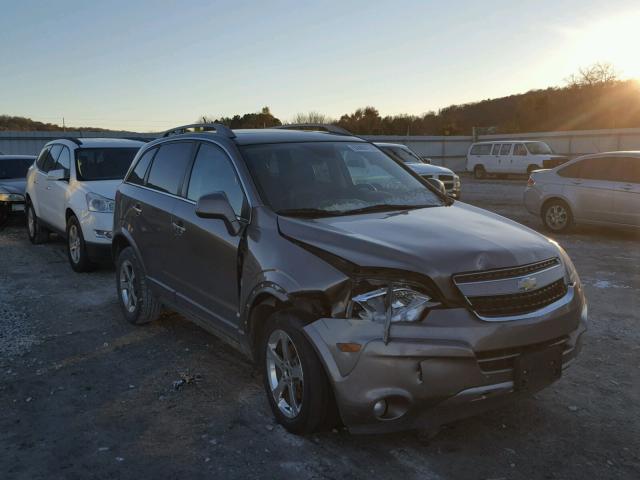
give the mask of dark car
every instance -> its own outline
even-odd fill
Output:
[[[26,180],[26,175],[29,168],[35,160],[36,156],[22,155],[0,155],[0,223],[4,222],[12,212],[24,212]]]
[[[357,433],[437,426],[536,391],[557,380],[577,355],[588,312],[581,284],[570,258],[555,242],[501,216],[455,201],[437,191],[406,165],[391,158],[369,142],[328,126],[326,133],[277,129],[232,131],[221,125],[197,125],[208,132],[190,133],[182,126],[141,148],[115,197],[113,255],[116,260],[117,292],[123,314],[134,325],[154,321],[163,306],[174,309],[252,357],[263,369],[266,393],[276,419],[292,433],[306,433],[341,423]]]

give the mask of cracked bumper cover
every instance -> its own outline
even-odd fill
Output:
[[[508,365],[520,352],[545,348],[552,344],[562,345],[562,369],[569,365],[579,352],[581,336],[586,331],[587,307],[580,286],[569,292],[562,307],[531,318],[502,322],[486,322],[465,308],[433,310],[424,321],[410,324],[392,324],[389,344],[382,342],[383,325],[362,320],[322,318],[306,326],[304,330],[320,357],[332,384],[342,420],[353,433],[369,433],[420,428],[436,428],[440,425],[484,411],[521,395],[514,386],[514,369]],[[372,411],[375,401],[388,399],[389,413],[386,418],[377,418]],[[358,343],[363,346],[358,353],[339,351],[337,343]]]

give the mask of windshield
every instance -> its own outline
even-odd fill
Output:
[[[139,148],[93,148],[91,149],[80,149],[76,151],[76,165],[77,179],[85,181],[108,180],[112,180],[123,179],[132,161]]]
[[[405,163],[425,163],[419,157],[410,150],[399,147],[393,147],[385,146],[380,148],[386,153],[387,153],[401,161]]]
[[[266,203],[279,214],[292,215],[326,216],[359,213],[369,211],[427,207],[444,205],[444,200],[393,160],[371,144],[351,142],[310,142],[241,146],[248,167]]]
[[[11,179],[26,178],[28,168],[33,164],[34,160],[33,158],[20,159],[12,158],[7,159],[0,159],[0,179]]]
[[[531,154],[552,154],[553,152],[551,148],[547,144],[543,142],[527,142],[526,146],[528,150]]]

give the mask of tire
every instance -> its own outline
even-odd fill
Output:
[[[530,175],[534,170],[538,170],[543,168],[537,165],[529,165],[527,168],[526,173]]]
[[[558,199],[553,199],[548,201],[543,205],[541,217],[544,224],[547,229],[552,232],[559,233],[565,232],[573,225],[573,218],[571,210],[568,204],[562,200]]]
[[[44,243],[48,240],[49,236],[49,231],[45,228],[40,225],[39,221],[32,204],[30,201],[27,205],[26,217],[28,237],[32,244],[40,244]]]
[[[67,221],[66,232],[67,256],[72,269],[79,273],[91,271],[94,267],[88,256],[86,245],[80,224],[76,216],[72,214]]]
[[[487,175],[485,169],[483,165],[476,165],[473,170],[474,176],[477,179],[485,179]]]
[[[147,283],[145,274],[137,257],[132,247],[126,247],[120,252],[116,261],[116,281],[117,293],[121,309],[124,316],[130,323],[137,325],[145,324],[153,321],[157,319],[160,313],[161,305],[152,292]]]
[[[337,424],[337,410],[331,386],[323,366],[314,349],[301,330],[304,325],[303,316],[293,311],[284,311],[274,313],[267,321],[261,340],[261,353],[265,392],[276,420],[290,433],[301,435],[332,428]],[[283,344],[288,346],[289,356],[284,353]],[[286,365],[288,374],[281,368],[282,364]]]

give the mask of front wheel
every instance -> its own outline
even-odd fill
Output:
[[[486,178],[486,171],[483,165],[476,165],[474,168],[473,173],[474,171],[474,177],[477,179],[482,179]]]
[[[303,321],[294,313],[285,311],[276,313],[270,317],[265,327],[262,342],[262,356],[264,363],[264,383],[267,396],[275,418],[288,431],[295,434],[306,434],[333,427],[336,422],[335,402],[330,384],[322,364],[312,346],[302,332]]]
[[[27,225],[27,231],[29,239],[32,244],[40,244],[45,242],[48,240],[49,234],[48,230],[41,226],[36,215],[33,205],[29,202],[27,205],[26,217]]]
[[[87,272],[93,269],[93,265],[88,257],[86,246],[81,227],[79,222],[75,215],[71,215],[67,221],[66,233],[67,239],[67,252],[69,262],[73,270],[80,273],[83,272]]]
[[[545,203],[542,212],[542,219],[545,227],[551,231],[559,233],[564,232],[569,229],[573,222],[571,210],[567,203],[558,199],[554,199]]]
[[[125,247],[119,254],[116,261],[116,284],[119,301],[122,313],[130,323],[138,325],[148,323],[158,318],[160,313],[161,305],[149,287],[143,270],[133,248],[131,247]]]

